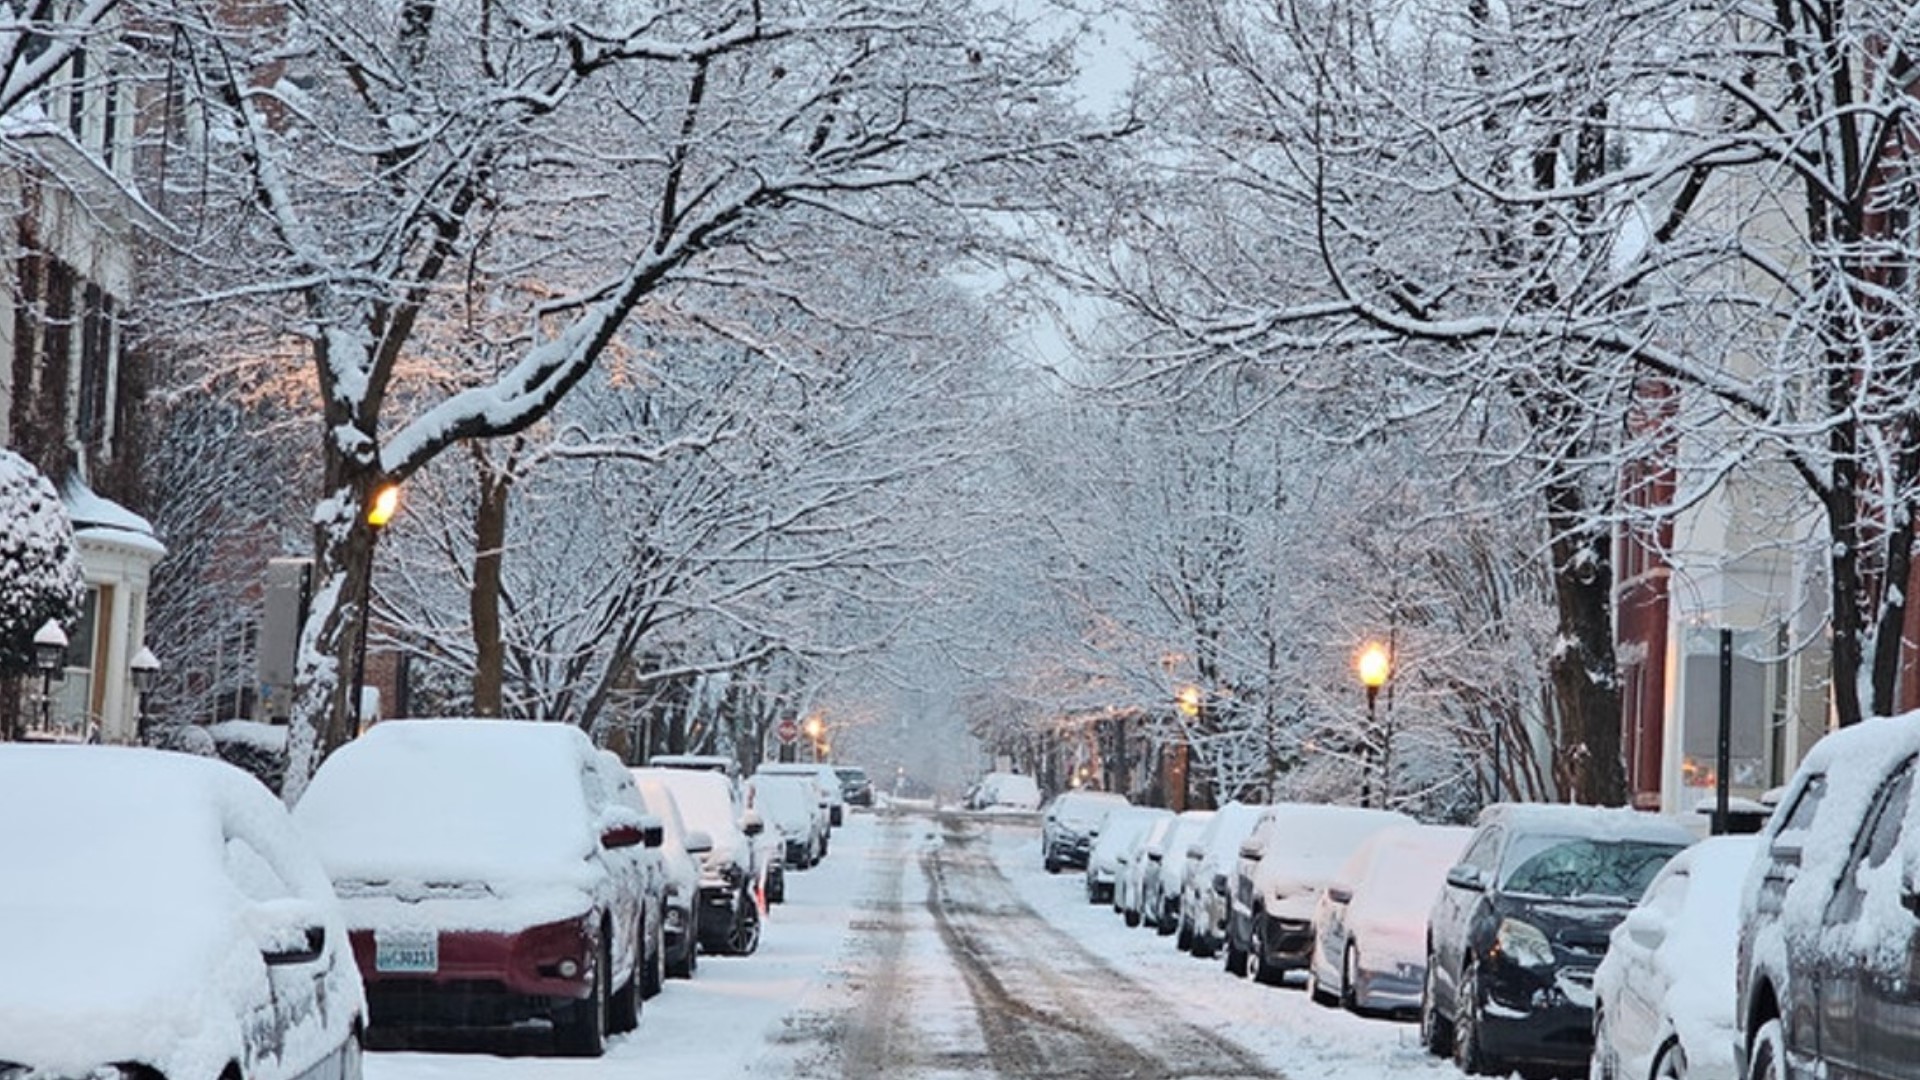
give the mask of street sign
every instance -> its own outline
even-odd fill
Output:
[[[776,726],[775,733],[779,741],[784,744],[794,744],[800,736],[800,727],[792,718],[782,719]]]

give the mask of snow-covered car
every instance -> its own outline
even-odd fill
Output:
[[[1240,846],[1258,821],[1266,806],[1233,801],[1220,808],[1187,850],[1180,900],[1177,947],[1203,958],[1213,957],[1224,941],[1231,877]]]
[[[720,773],[736,786],[740,781],[740,765],[731,756],[710,754],[655,754],[648,759],[647,766],[654,768],[667,768]]]
[[[827,818],[821,813],[818,786],[810,776],[799,774],[769,774],[761,772],[748,781],[749,805],[758,810],[767,825],[781,832],[783,864],[790,869],[808,869],[819,863],[825,852],[828,828]]]
[[[659,781],[673,794],[688,829],[705,834],[711,845],[701,857],[699,934],[701,950],[710,953],[750,954],[757,949],[761,926],[760,895],[765,886],[766,861],[758,841],[765,828],[757,815],[750,815],[736,800],[734,787],[722,771],[650,767],[634,771],[637,779]]]
[[[664,884],[665,974],[677,978],[690,978],[696,970],[699,949],[700,883],[700,857],[712,848],[712,840],[704,832],[689,829],[680,812],[677,800],[663,782],[634,768],[630,772],[650,813],[662,820],[663,830],[660,851]]]
[[[1737,1075],[1734,1050],[1737,1034],[1732,986],[1738,935],[1741,891],[1759,845],[1754,835],[1707,838],[1673,857],[1650,885],[1640,902],[1612,932],[1608,952],[1595,972],[1594,1045],[1590,1074],[1593,1080],[1732,1080]]]
[[[42,1077],[277,1080],[315,1076],[359,1077],[365,1000],[338,903],[323,869],[289,821],[285,807],[251,776],[218,760],[154,750],[111,747],[0,745],[0,909],[0,1077]]]
[[[1500,1074],[1518,1066],[1551,1069],[1587,1068],[1592,1048],[1593,972],[1605,954],[1611,934],[1669,858],[1694,842],[1695,836],[1670,818],[1631,809],[1539,804],[1497,804],[1482,810],[1460,863],[1450,869],[1430,915],[1425,983],[1420,1014],[1422,1042],[1432,1054],[1450,1053],[1464,1072]]]
[[[1092,845],[1107,814],[1115,809],[1131,805],[1123,795],[1103,791],[1072,790],[1061,794],[1048,802],[1042,814],[1041,842],[1044,867],[1050,872],[1086,866]]]
[[[1287,973],[1307,969],[1314,943],[1313,916],[1322,891],[1342,865],[1367,838],[1384,829],[1415,824],[1414,819],[1396,811],[1352,806],[1281,803],[1268,807],[1238,853],[1225,939],[1225,968],[1234,975],[1252,974],[1262,984],[1279,985]]]
[[[1040,790],[1034,778],[1021,774],[1006,772],[991,772],[984,775],[969,788],[962,805],[971,810],[1033,811],[1039,809],[1041,802]]]
[[[824,763],[810,764],[806,763],[766,762],[757,767],[755,775],[799,776],[810,780],[817,790],[829,827],[837,827],[843,824],[847,802],[839,776],[832,765]]]
[[[337,751],[319,768],[293,811],[294,821],[320,858],[341,898],[356,960],[368,991],[370,1032],[503,1030],[528,1021],[550,1023],[560,1052],[587,1057],[602,1054],[607,1035],[636,1026],[645,984],[648,905],[646,870],[629,849],[660,844],[660,825],[626,802],[611,798],[596,747],[573,725],[511,720],[431,719],[386,721]]]
[[[1427,918],[1451,867],[1456,864],[1473,831],[1463,826],[1421,825],[1397,826],[1374,834],[1341,866],[1321,895],[1314,917],[1314,947],[1309,973],[1311,995],[1322,1004],[1339,1004],[1356,1013],[1391,1013],[1417,1010],[1423,985]]]
[[[1159,821],[1173,817],[1172,811],[1159,808],[1124,805],[1115,807],[1104,817],[1097,836],[1089,849],[1084,875],[1086,894],[1089,903],[1112,903],[1115,899],[1117,878],[1123,869],[1123,858],[1133,845]]]
[[[1135,837],[1120,857],[1120,870],[1116,877],[1113,893],[1113,907],[1129,927],[1141,926],[1145,878],[1151,862],[1147,854],[1149,847],[1161,841],[1177,822],[1177,816],[1170,812]]]
[[[1158,935],[1173,935],[1178,928],[1180,897],[1187,867],[1186,851],[1214,817],[1214,810],[1188,810],[1180,812],[1168,831],[1157,840],[1151,840],[1145,849],[1146,865],[1142,879],[1141,909],[1143,921],[1154,927]]]
[[[622,876],[638,873],[642,888],[640,995],[650,999],[662,990],[666,976],[665,895],[667,880],[660,849],[664,844],[664,822],[650,809],[624,762],[618,755],[603,749],[593,756],[594,774],[601,785],[604,804],[595,799],[595,805],[618,805],[638,816],[643,831],[643,843],[608,849],[607,856],[611,861],[628,860],[632,865]]]
[[[871,808],[874,804],[874,790],[870,777],[862,766],[834,766],[834,771],[840,782],[842,793],[847,805]]]
[[[1869,720],[1825,735],[1807,754],[1763,832],[1742,895],[1736,958],[1736,1007],[1746,1076],[1754,1080],[1782,1080],[1787,1077],[1913,1077],[1920,1062],[1920,820],[1914,807],[1916,755],[1920,755],[1920,712]]]

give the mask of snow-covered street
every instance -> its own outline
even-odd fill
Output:
[[[1148,930],[1127,928],[1105,905],[1086,904],[1078,874],[1048,875],[1040,865],[1036,826],[1029,820],[915,812],[855,815],[835,836],[832,855],[816,869],[790,876],[787,903],[774,908],[759,952],[750,958],[704,957],[692,981],[676,980],[646,1006],[638,1032],[617,1038],[599,1061],[529,1056],[384,1052],[367,1056],[369,1080],[514,1077],[729,1076],[820,1078],[1129,1077],[1133,1078],[1280,1077],[1364,1080],[1459,1076],[1450,1065],[1421,1055],[1412,1024],[1365,1019],[1313,1005],[1299,989],[1272,990],[1225,974],[1220,965],[1187,957]]]

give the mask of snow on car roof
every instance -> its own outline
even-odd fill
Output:
[[[24,1061],[76,1076],[106,1061],[141,1061],[174,1075],[215,1075],[240,1042],[239,1018],[266,1004],[259,946],[239,933],[249,902],[228,870],[229,829],[248,842],[298,853],[298,839],[281,804],[253,777],[219,760],[138,748],[11,745],[0,747],[0,815],[13,824],[0,834],[0,1061]],[[300,894],[331,902],[331,891],[317,863],[304,857],[274,866]],[[314,1055],[315,1032],[296,1031],[288,1056]]]
[[[1602,840],[1635,840],[1690,844],[1697,838],[1675,820],[1659,814],[1622,807],[1602,807],[1562,804],[1530,803],[1502,803],[1485,807],[1477,820],[1481,823],[1498,820],[1515,828],[1531,832],[1594,838]]]
[[[757,775],[748,782],[755,797],[753,804],[766,816],[781,826],[783,831],[802,835],[809,829],[819,801],[817,790],[804,775],[796,774]]]
[[[294,811],[294,818],[335,880],[484,883],[499,890],[572,881],[585,870],[598,841],[583,785],[593,747],[580,730],[567,724],[506,720],[404,720],[382,722],[332,755],[317,772]]]

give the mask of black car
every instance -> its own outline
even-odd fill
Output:
[[[1692,843],[1694,836],[1672,819],[1630,810],[1570,806],[1501,804],[1484,809],[1459,863],[1451,869],[1429,919],[1425,984],[1420,1015],[1422,1042],[1432,1054],[1450,1053],[1469,1074],[1504,1073],[1516,1065],[1585,1070],[1592,1048],[1593,974],[1609,945],[1609,937],[1669,858]]]
[[[874,800],[874,795],[872,783],[864,768],[856,766],[835,766],[834,770],[840,781],[843,797],[847,805],[872,808]]]
[[[1833,1076],[1880,1080],[1920,1076],[1920,908],[1920,832],[1913,819],[1916,756],[1920,754],[1920,728],[1910,716],[1870,720],[1828,735],[1808,754],[1765,830],[1743,898],[1736,961],[1736,993],[1744,1076],[1759,1080]]]

